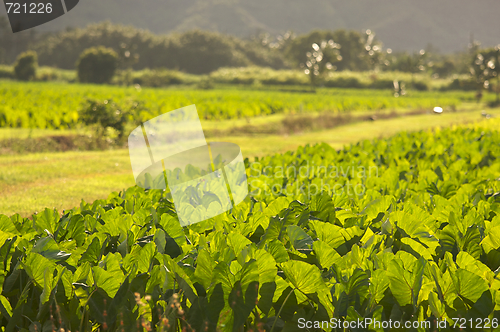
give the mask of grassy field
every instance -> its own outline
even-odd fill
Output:
[[[34,154],[24,155],[0,156],[0,213],[10,215],[17,213],[27,216],[46,207],[54,207],[61,211],[78,205],[82,199],[88,202],[101,198],[106,198],[112,191],[119,191],[134,185],[127,149],[120,150]],[[415,131],[438,126],[442,127],[481,120],[480,109],[466,112],[410,116],[372,122],[359,122],[327,130],[290,135],[224,136],[209,138],[209,141],[224,141],[236,143],[240,146],[244,157],[264,156],[296,149],[298,146],[323,142],[327,143],[336,148],[340,148],[347,144],[363,140],[389,136],[401,131]],[[229,128],[230,122],[215,123],[203,120],[204,129],[211,129],[218,125],[224,128]],[[1,129],[0,138],[8,132],[12,135],[13,129]],[[500,117],[500,110],[488,110],[493,116]],[[32,135],[43,135],[44,131],[34,131]],[[264,118],[257,118],[253,120],[258,125]],[[18,130],[19,133],[27,134],[29,130]]]

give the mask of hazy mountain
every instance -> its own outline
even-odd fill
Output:
[[[160,33],[197,28],[218,31],[244,37],[263,31],[278,33],[290,30],[300,34],[316,29],[373,29],[386,46],[398,50],[413,50],[423,48],[430,42],[441,51],[448,52],[462,49],[467,46],[471,34],[485,46],[500,45],[500,0],[139,0],[81,0],[79,5],[66,15],[39,28],[41,30],[59,30],[71,26],[84,26],[91,22],[107,20],[117,23],[128,24]]]

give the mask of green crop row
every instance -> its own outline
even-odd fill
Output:
[[[378,89],[385,89],[394,90],[394,81],[405,84],[407,88],[421,90],[447,90],[451,88],[459,90],[460,86],[451,85],[454,79],[461,81],[471,80],[468,75],[457,76],[453,78],[439,79],[431,78],[427,73],[418,73],[414,74],[394,71],[384,71],[380,72],[370,71],[361,72],[341,71],[329,72],[322,80],[321,85],[328,87],[367,89],[365,88]],[[240,68],[221,68],[209,74],[209,78],[216,83],[252,85],[298,85],[305,86],[310,85],[310,81],[309,76],[298,70],[274,70],[270,68],[254,67],[242,67]],[[476,86],[473,90],[477,90]]]
[[[405,96],[396,98],[391,91],[332,89],[321,89],[316,93],[304,93],[277,91],[261,91],[240,89],[196,90],[143,89],[134,87],[101,86],[51,83],[24,83],[0,81],[0,127],[47,128],[74,128],[78,122],[78,112],[87,98],[102,100],[112,100],[122,106],[131,102],[140,104],[144,111],[154,116],[192,104],[196,104],[201,117],[208,120],[241,118],[280,113],[321,112],[346,112],[362,110],[381,110],[402,108],[411,109],[431,109],[436,106],[447,107],[455,107],[464,101],[474,101],[474,93],[438,92],[412,92]]]
[[[382,322],[428,322],[432,328],[422,327],[418,331],[433,331],[437,320],[449,325],[441,331],[460,331],[459,326],[478,326],[497,331],[500,309],[500,145],[499,120],[490,120],[476,125],[410,134],[403,133],[386,140],[364,141],[337,151],[325,144],[301,147],[296,151],[246,162],[250,196],[230,211],[209,220],[181,228],[168,191],[131,188],[90,204],[84,203],[61,216],[50,209],[29,218],[0,216],[0,322],[2,331],[200,331],[293,331],[306,321],[350,322],[368,318]],[[357,331],[384,331],[383,327],[373,324]],[[357,329],[332,328],[336,331],[353,331]]]
[[[174,70],[163,69],[119,70],[110,83],[114,85],[120,85],[139,84],[143,87],[166,87],[174,85],[193,85],[210,87],[216,84],[244,85],[253,87],[274,86],[299,86],[303,89],[309,87],[311,83],[309,76],[305,74],[303,70],[295,70],[285,69],[277,70],[267,67],[240,67],[220,68],[206,75],[193,75]],[[432,90],[462,90],[477,91],[477,83],[468,75],[455,75],[449,78],[435,78],[426,73],[418,73],[412,74],[407,72],[389,71],[375,71],[355,72],[345,71],[329,72],[322,80],[320,86],[340,88],[363,89],[385,89],[394,90],[394,81],[405,84],[408,89],[421,91]],[[73,83],[79,82],[75,71],[48,67],[40,67],[37,71],[34,81],[55,81]],[[12,66],[0,65],[0,78],[15,79],[14,71]]]

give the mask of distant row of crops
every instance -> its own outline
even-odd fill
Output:
[[[464,101],[474,101],[474,93],[452,92],[412,92],[403,97],[395,98],[391,91],[352,90],[340,89],[321,89],[314,93],[302,93],[278,91],[263,91],[230,89],[204,90],[172,90],[144,89],[132,87],[127,88],[110,86],[74,85],[51,83],[42,84],[36,83],[0,82],[0,127],[41,128],[74,128],[78,122],[78,111],[87,98],[99,100],[111,100],[119,105],[139,104],[143,112],[153,116],[192,104],[196,104],[201,117],[208,120],[241,118],[280,113],[315,112],[346,112],[362,110],[378,110],[402,108],[413,109],[430,109],[436,106],[455,107]]]
[[[215,88],[219,85],[242,85],[255,87],[268,86],[301,86],[305,87],[310,85],[309,77],[301,70],[275,70],[270,68],[256,67],[242,67],[238,68],[221,68],[206,75],[194,75],[175,70],[161,69],[147,69],[130,71],[126,70],[118,70],[109,84],[122,86],[127,85],[138,84],[144,87],[166,87],[174,85],[195,86],[204,89]],[[425,73],[410,73],[395,71],[384,71],[378,72],[374,71],[356,72],[347,70],[339,72],[329,72],[323,77],[322,86],[331,88],[372,89],[383,89],[394,90],[394,81],[406,83],[411,89],[420,91],[435,90],[443,91],[454,90],[477,91],[477,82],[471,79],[470,75],[457,75],[445,78],[435,78]],[[32,81],[77,83],[78,79],[77,70],[67,70],[42,66],[37,69]],[[0,79],[15,79],[16,77],[13,66],[0,65]],[[492,86],[488,88],[492,90]]]

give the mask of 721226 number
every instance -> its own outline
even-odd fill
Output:
[[[48,13],[48,14],[52,13],[53,8],[51,3],[43,4],[45,3],[32,3],[28,4],[12,3],[6,3],[7,7],[7,13],[20,14],[43,14]]]

